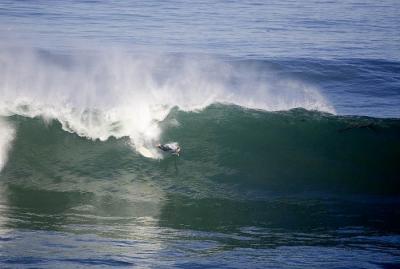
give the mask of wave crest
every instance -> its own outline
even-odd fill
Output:
[[[254,66],[244,66],[207,56],[170,55],[160,54],[154,55],[144,54],[134,55],[121,51],[113,50],[101,53],[78,53],[67,55],[56,55],[46,51],[0,49],[0,92],[3,98],[0,102],[0,115],[21,115],[31,117],[41,116],[46,120],[56,119],[62,124],[63,129],[91,139],[107,140],[110,136],[119,137],[128,136],[135,148],[144,147],[150,149],[159,139],[161,131],[158,122],[163,120],[174,106],[186,111],[202,109],[214,103],[229,103],[251,108],[261,109],[269,111],[286,110],[297,107],[334,113],[334,109],[316,88],[298,81],[271,76],[265,68],[261,70]],[[152,157],[160,157],[154,151]]]

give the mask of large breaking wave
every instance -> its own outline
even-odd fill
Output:
[[[159,124],[169,113],[174,106],[184,111],[189,111],[202,109],[214,103],[229,103],[245,107],[270,111],[286,110],[298,107],[334,113],[334,109],[315,87],[294,79],[284,78],[269,74],[267,70],[259,70],[255,65],[240,65],[220,59],[202,55],[175,55],[140,53],[130,54],[117,49],[104,52],[76,52],[69,54],[55,54],[44,50],[0,48],[0,116],[20,115],[31,118],[40,117],[48,122],[54,119],[61,123],[63,130],[91,139],[106,140],[110,137],[128,137],[133,148],[142,153],[147,152],[146,157],[159,158],[160,154],[152,146],[160,140],[161,130]],[[11,138],[2,138],[1,156],[5,155],[10,146]],[[13,131],[9,125],[2,124],[2,129],[7,129],[5,136],[9,137]]]
[[[105,141],[93,141],[63,131],[61,123],[54,121],[46,124],[43,120],[16,116],[7,118],[18,129],[8,161],[2,172],[3,180],[28,186],[68,191],[93,192],[118,179],[118,185],[126,186],[139,182],[155,182],[165,190],[191,195],[224,197],[232,195],[256,198],[258,193],[326,192],[334,194],[351,193],[398,194],[399,188],[398,157],[400,153],[400,121],[395,119],[377,119],[365,117],[347,117],[298,109],[280,112],[268,112],[229,105],[215,104],[199,112],[187,112],[174,108],[160,124],[160,142],[179,141],[183,149],[180,157],[169,156],[159,162],[142,156],[129,150],[129,137],[118,139],[112,138]]]

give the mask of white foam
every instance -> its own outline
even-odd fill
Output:
[[[11,147],[11,144],[14,138],[15,133],[15,129],[14,128],[11,124],[4,120],[0,118],[0,171],[2,170],[5,165],[7,161],[8,156],[7,156],[9,151]]]
[[[115,50],[88,55],[76,54],[63,57],[30,50],[20,50],[0,49],[0,115],[18,114],[30,117],[40,116],[47,120],[56,119],[61,122],[64,130],[92,139],[105,140],[111,136],[118,137],[128,136],[136,148],[146,149],[146,155],[154,158],[159,157],[153,146],[158,141],[161,131],[157,123],[166,117],[172,107],[176,106],[184,110],[201,109],[215,102],[232,103],[247,107],[268,110],[283,110],[299,107],[330,112],[335,112],[317,89],[293,80],[273,78],[263,79],[253,75],[252,70],[246,71],[235,69],[233,65],[211,57],[182,57],[148,54],[134,55]]]

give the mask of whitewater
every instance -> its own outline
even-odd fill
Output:
[[[2,97],[0,104],[0,116],[21,115],[32,118],[40,117],[45,121],[58,120],[65,131],[72,132],[89,139],[107,140],[111,136],[118,138],[129,137],[134,148],[145,148],[152,153],[147,157],[157,158],[161,157],[154,146],[159,142],[160,130],[158,123],[164,119],[174,106],[186,111],[200,110],[214,103],[236,104],[244,107],[269,111],[286,110],[299,107],[307,109],[335,113],[334,109],[315,87],[294,79],[288,79],[276,77],[262,77],[259,70],[252,68],[240,68],[216,58],[185,55],[134,55],[121,51],[94,52],[89,55],[57,55],[50,52],[27,49],[8,49],[2,48],[0,56],[1,65],[0,70],[0,93]],[[11,139],[7,138],[14,131],[4,125],[7,130],[1,155],[6,155]]]

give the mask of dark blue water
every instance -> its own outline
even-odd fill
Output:
[[[4,1],[0,2],[0,268],[107,268],[111,267],[162,268],[394,268],[400,267],[400,189],[398,167],[400,150],[400,1],[195,1]],[[155,143],[178,141],[184,150],[179,158],[162,154],[154,148]]]
[[[187,3],[183,1],[145,1],[137,3],[97,1],[69,1],[65,2],[43,1],[1,1],[1,28],[8,39],[13,39],[23,44],[30,44],[42,48],[61,49],[73,47],[86,47],[88,43],[97,47],[108,46],[125,46],[135,49],[164,49],[169,51],[182,52],[211,53],[257,59],[267,57],[352,58],[399,60],[400,39],[399,30],[400,16],[399,3],[393,0],[375,1],[310,1],[301,2],[261,1],[199,1],[195,3]]]

